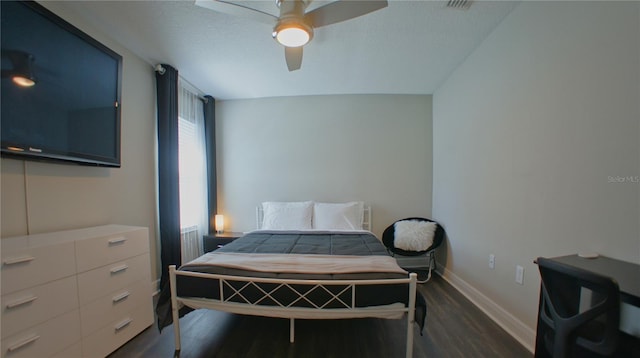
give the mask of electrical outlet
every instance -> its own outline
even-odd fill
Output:
[[[519,284],[523,285],[524,268],[522,266],[518,265],[516,267],[516,282]]]
[[[494,269],[495,267],[495,256],[494,254],[490,254],[489,257],[489,265],[490,269]]]

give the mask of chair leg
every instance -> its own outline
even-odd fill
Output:
[[[426,255],[429,259],[428,270],[428,274],[426,279],[417,282],[421,284],[428,282],[431,278],[432,274],[432,270],[436,268],[436,266],[435,251],[433,250]]]
[[[431,250],[431,251],[424,255],[429,259],[428,265],[428,269],[427,278],[424,280],[419,280],[416,282],[420,284],[428,282],[431,279],[432,275],[432,270],[436,270],[437,266],[435,255],[435,250]],[[395,253],[390,250],[387,247],[387,250],[391,256],[395,258],[396,257]]]

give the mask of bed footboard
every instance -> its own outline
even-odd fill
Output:
[[[290,319],[290,342],[294,341],[295,319],[331,319],[377,317],[384,318],[402,318],[405,314],[407,319],[406,358],[412,357],[413,349],[413,329],[415,311],[417,274],[411,273],[407,278],[352,280],[311,280],[262,278],[224,275],[177,270],[173,265],[169,267],[170,278],[172,311],[176,350],[180,350],[180,337],[179,310],[184,305],[194,309],[204,308],[241,314]],[[396,303],[377,306],[359,307],[356,304],[357,287],[374,285],[406,285],[408,289],[408,304]],[[216,280],[219,298],[179,297],[177,287],[177,276],[188,276]],[[282,290],[286,290],[288,298],[284,299],[278,293]],[[318,292],[325,298],[317,300]],[[260,293],[259,298],[254,297],[256,292]],[[246,293],[252,291],[251,297]],[[316,296],[311,299],[311,294]]]
[[[170,284],[172,316],[174,329],[175,345],[175,351],[181,351],[180,330],[179,315],[179,311],[182,305],[178,300],[177,295],[176,272],[176,265],[169,265],[169,278]]]

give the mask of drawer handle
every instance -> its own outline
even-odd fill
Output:
[[[126,237],[120,237],[116,238],[108,240],[108,245],[110,246],[124,243],[127,239]]]
[[[40,336],[35,334],[32,334],[32,335],[13,345],[9,347],[8,346],[8,351],[11,352],[15,351],[21,348],[34,342],[40,338]]]
[[[129,267],[125,264],[119,266],[111,268],[110,272],[112,273],[110,274],[115,274],[126,270]]]
[[[126,318],[126,319],[122,321],[119,323],[114,327],[116,332],[117,332],[128,326],[133,320],[130,318]]]
[[[10,265],[22,263],[31,261],[35,260],[35,257],[31,256],[19,256],[21,257],[8,258],[4,260],[4,264],[6,265]]]
[[[31,295],[33,296],[26,297],[7,303],[6,306],[7,309],[11,309],[20,306],[30,303],[36,300],[39,297]]]
[[[130,294],[128,291],[124,291],[124,292],[118,295],[113,297],[112,299],[114,303],[120,302],[121,301],[127,298]]]

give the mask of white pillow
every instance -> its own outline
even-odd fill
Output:
[[[266,230],[308,230],[312,229],[312,225],[313,201],[307,201],[305,202],[266,202],[262,203],[263,211],[263,220],[261,229]]]
[[[362,230],[363,222],[363,215],[364,207],[363,202],[333,203],[319,203],[314,203],[313,218],[313,228],[319,230]]]
[[[432,245],[437,225],[435,222],[412,220],[402,220],[394,223],[394,247],[407,251],[424,251]]]

